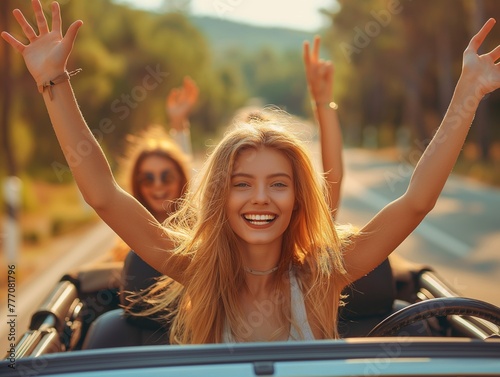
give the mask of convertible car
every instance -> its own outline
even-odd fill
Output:
[[[145,264],[138,256],[130,252],[124,264],[103,264],[79,270],[63,276],[31,318],[29,329],[0,362],[0,376],[150,376],[360,376],[500,376],[500,308],[476,299],[460,297],[431,268],[392,257],[347,290],[346,305],[341,308],[339,328],[342,340],[180,346],[168,344],[168,328],[153,319],[126,314],[119,305],[126,302],[128,292],[141,290],[150,284],[158,273]]]

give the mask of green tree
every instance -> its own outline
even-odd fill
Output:
[[[500,14],[500,3],[491,0],[461,1],[450,0],[434,1],[428,0],[395,2],[382,0],[350,1],[337,0],[331,10],[324,11],[332,19],[332,27],[326,31],[329,47],[333,54],[336,67],[336,89],[343,121],[349,133],[347,140],[358,144],[362,142],[363,129],[370,126],[380,129],[388,127],[393,135],[400,128],[411,129],[413,147],[423,149],[432,136],[446,110],[461,69],[462,54],[472,35],[476,33],[488,17],[498,18]],[[500,139],[498,131],[491,126],[494,116],[499,117],[498,95],[493,93],[486,104],[480,105],[469,140],[480,142],[482,159],[488,161],[492,143]],[[487,39],[484,49],[491,50],[494,46]]]
[[[83,68],[82,74],[72,77],[72,83],[87,122],[111,159],[121,153],[126,133],[134,132],[150,123],[166,123],[165,98],[170,89],[179,85],[185,75],[192,76],[200,88],[200,104],[193,115],[193,128],[202,134],[214,132],[244,101],[245,92],[237,70],[221,69],[214,66],[210,50],[204,37],[182,12],[148,12],[117,4],[110,0],[96,0],[91,3],[85,2],[66,2],[62,3],[63,30],[75,19],[83,19],[84,25],[80,31],[67,69]],[[15,144],[25,144],[26,135],[31,135],[33,142],[33,150],[26,153],[32,156],[28,163],[30,173],[54,180],[69,180],[71,176],[50,126],[50,122],[34,83],[24,67],[20,57],[16,55],[12,71],[18,93],[12,99],[13,118],[18,125],[27,125],[25,133],[16,136]],[[42,2],[48,19],[50,17],[50,0]],[[29,4],[24,2],[18,5],[25,14],[29,14]],[[84,158],[85,151],[75,151],[75,158]]]

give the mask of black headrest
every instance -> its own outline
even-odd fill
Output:
[[[122,272],[122,283],[120,291],[120,303],[125,306],[131,305],[129,298],[131,294],[142,291],[148,288],[156,282],[157,278],[162,276],[162,274],[145,262],[132,250],[126,256]],[[158,321],[152,318],[141,316],[135,316],[131,313],[142,310],[145,307],[139,304],[133,307],[127,314],[127,321],[136,325],[147,328],[152,329],[160,327],[161,325]]]
[[[151,285],[155,283],[158,277],[162,276],[160,272],[159,272],[141,259],[133,250],[130,250],[125,259],[122,274],[122,279],[120,301],[122,305],[128,305],[130,302],[126,299],[130,296],[130,292],[139,292],[150,287]]]
[[[396,289],[391,266],[389,260],[387,259],[367,275],[359,279],[346,289],[343,293],[349,296],[344,300],[346,304],[341,310],[341,319],[357,319],[367,317],[382,315],[391,312],[396,295]]]

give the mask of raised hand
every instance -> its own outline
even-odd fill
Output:
[[[461,80],[465,80],[473,88],[478,101],[485,95],[499,88],[500,86],[500,67],[495,63],[500,57],[500,46],[498,46],[490,52],[482,55],[478,55],[478,50],[493,27],[496,22],[494,19],[490,18],[483,26],[479,32],[472,38],[468,46],[464,52]]]
[[[304,42],[303,49],[303,57],[307,82],[310,94],[314,103],[315,114],[320,130],[320,134],[321,156],[329,193],[328,198],[330,207],[332,212],[332,216],[336,215],[340,199],[340,191],[343,174],[342,143],[342,136],[339,121],[336,112],[337,105],[332,105],[333,79],[334,69],[332,63],[319,58],[320,42],[320,37],[316,36],[314,40],[312,52],[310,50],[309,42]]]
[[[418,226],[427,213],[433,209],[462,149],[474,119],[478,104],[484,95],[500,87],[500,69],[495,62],[500,58],[500,48],[497,47],[490,52],[479,56],[477,51],[496,22],[491,18],[472,39],[464,52],[462,72],[457,84],[447,111],[439,127],[416,165],[407,189],[402,196],[387,205],[361,229],[360,234],[370,234],[367,238],[362,237],[345,253],[345,265],[350,267],[350,278],[355,280],[382,261]]]
[[[195,82],[190,77],[186,76],[183,81],[183,87],[171,89],[166,101],[166,108],[168,116],[171,122],[172,127],[180,131],[186,126],[188,126],[187,118],[190,112],[196,103],[198,98],[199,90]]]
[[[22,54],[28,69],[38,85],[48,81],[62,74],[66,69],[67,61],[72,49],[78,30],[83,23],[81,20],[76,21],[69,27],[65,36],[63,37],[61,29],[61,19],[59,3],[55,2],[51,3],[52,15],[52,30],[50,30],[39,0],[32,0],[32,4],[38,29],[38,36],[19,9],[13,10],[13,15],[21,27],[29,43],[25,45],[11,35],[7,32],[2,32],[1,36],[14,48]]]
[[[331,62],[319,58],[320,42],[320,37],[316,36],[314,39],[312,52],[310,52],[310,46],[308,41],[304,42],[303,49],[303,58],[305,67],[307,83],[313,100],[319,105],[325,105],[330,103],[333,89],[333,78],[334,68]]]
[[[85,200],[116,233],[148,263],[159,269],[162,265],[167,266],[167,260],[173,255],[169,250],[175,249],[172,240],[166,232],[159,237],[158,230],[161,226],[157,219],[133,197],[117,185],[106,157],[91,129],[86,123],[68,78],[60,81],[59,77],[70,76],[66,69],[66,64],[82,21],[75,21],[63,37],[61,30],[60,8],[57,3],[52,3],[52,31],[48,26],[39,0],[33,0],[32,3],[38,29],[38,35],[19,10],[12,12],[30,43],[25,45],[8,33],[2,33],[2,37],[14,48],[22,54],[29,70],[39,86],[48,84],[48,90],[43,92],[43,97],[55,134],[76,182]],[[161,270],[164,274],[176,279],[185,271],[176,267],[175,271]],[[81,152],[84,145],[85,152]]]

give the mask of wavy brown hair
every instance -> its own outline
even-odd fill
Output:
[[[245,337],[242,324],[245,320],[238,296],[245,284],[245,277],[236,237],[227,220],[226,204],[230,188],[230,180],[235,162],[241,151],[249,149],[270,148],[280,151],[290,160],[293,170],[296,207],[290,223],[283,236],[282,250],[277,273],[284,278],[278,280],[276,289],[281,292],[289,286],[286,278],[292,265],[311,313],[319,325],[323,338],[337,338],[337,312],[341,297],[341,291],[347,282],[342,255],[347,236],[338,232],[334,224],[325,198],[326,192],[324,179],[315,171],[307,151],[300,140],[288,130],[269,120],[254,121],[250,123],[243,123],[230,130],[215,148],[206,162],[196,190],[190,191],[178,212],[168,219],[165,224],[177,245],[175,252],[188,256],[192,260],[184,274],[184,287],[167,278],[159,282],[147,293],[146,300],[152,307],[141,314],[146,315],[169,312],[168,317],[173,320],[170,333],[170,343],[188,344],[221,343],[224,327],[228,326],[238,340]],[[277,337],[289,331],[290,325],[297,327],[290,316],[290,304],[288,298],[279,303],[278,309],[284,324],[273,336]]]
[[[180,196],[184,195],[187,189],[187,185],[190,178],[190,163],[189,158],[176,144],[170,137],[163,127],[159,125],[153,124],[137,135],[128,135],[127,138],[128,145],[124,157],[120,160],[121,172],[120,176],[125,186],[134,197],[151,212],[151,209],[144,198],[141,193],[138,173],[142,162],[147,158],[151,156],[158,156],[166,159],[172,162],[178,171],[181,180],[180,185],[182,188]]]

